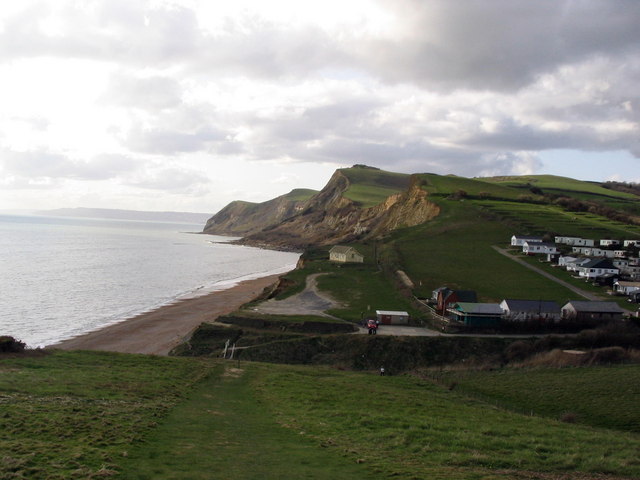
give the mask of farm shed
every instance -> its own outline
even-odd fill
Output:
[[[478,327],[491,327],[498,326],[503,315],[503,311],[499,304],[495,303],[481,303],[457,302],[447,310],[447,316],[452,320],[462,323],[467,326]]]
[[[562,307],[562,320],[594,325],[598,323],[621,319],[624,312],[615,302],[595,301],[570,301]]]
[[[329,253],[329,257],[330,261],[345,263],[350,262],[363,263],[364,259],[363,255],[358,252],[355,248],[347,246],[335,246],[330,249]]]
[[[517,321],[521,322],[534,320],[555,321],[559,321],[561,317],[561,308],[555,301],[535,300],[523,300],[505,299],[499,304],[504,312],[505,319],[511,321]]]
[[[409,318],[409,314],[404,311],[396,311],[376,310],[376,318],[381,324],[392,325],[404,324],[408,324]]]

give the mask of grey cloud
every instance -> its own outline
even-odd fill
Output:
[[[411,82],[447,90],[462,88],[477,90],[486,89],[512,91],[526,86],[542,74],[555,71],[561,65],[578,62],[601,55],[623,57],[627,55],[637,56],[640,51],[640,30],[637,25],[640,14],[640,3],[631,0],[616,2],[601,0],[574,2],[569,0],[532,2],[527,0],[462,1],[434,0],[426,2],[421,0],[383,1],[385,8],[393,8],[407,30],[401,40],[371,39],[368,47],[360,53],[362,65],[389,81]]]
[[[0,36],[0,58],[10,59],[19,57],[50,56],[81,58],[96,60],[116,61],[156,67],[169,62],[180,61],[193,55],[198,50],[200,39],[196,16],[192,10],[177,6],[159,5],[151,7],[143,3],[124,0],[97,1],[90,6],[82,3],[65,4],[55,9],[41,2],[7,20]],[[54,35],[42,30],[41,23],[49,15],[53,15],[61,21],[62,31]]]
[[[116,155],[104,155],[88,160],[76,160],[60,154],[42,151],[15,152],[6,150],[0,153],[0,163],[7,174],[33,178],[60,178],[90,180],[101,180],[108,179],[133,170],[135,166],[133,161],[127,157]]]
[[[543,74],[554,72],[562,65],[577,63],[601,56],[629,59],[640,54],[640,3],[633,0],[608,1],[604,0],[545,0],[533,2],[529,0],[456,1],[444,0],[380,0],[380,7],[395,14],[402,29],[397,36],[383,36],[345,31],[334,37],[320,28],[276,25],[250,16],[229,22],[221,31],[211,34],[199,28],[196,12],[184,7],[147,4],[122,0],[104,0],[87,9],[81,4],[67,5],[59,15],[66,21],[61,35],[51,35],[42,31],[39,21],[52,10],[42,4],[9,20],[0,36],[0,57],[54,55],[117,61],[139,66],[180,66],[189,72],[232,76],[240,74],[268,78],[305,78],[332,69],[350,69],[389,82],[404,82],[448,91],[457,89],[514,91],[529,84]]]
[[[103,98],[105,102],[128,107],[137,107],[151,110],[173,108],[181,105],[181,92],[179,84],[176,80],[168,77],[155,76],[149,77],[136,77],[123,74],[119,74],[112,77]]]
[[[132,149],[139,152],[151,153],[167,155],[172,155],[178,153],[195,152],[208,150],[214,142],[224,141],[226,137],[226,133],[214,127],[204,125],[192,131],[184,132],[173,129],[154,128],[150,129],[134,128],[128,135],[125,141],[127,146]]]
[[[9,20],[0,34],[0,58],[50,55],[97,59],[120,64],[119,74],[112,78],[104,101],[145,109],[150,115],[123,136],[122,143],[133,151],[164,155],[205,151],[222,155],[242,154],[251,159],[289,158],[298,161],[365,163],[393,170],[454,172],[467,175],[491,171],[511,171],[526,163],[535,167],[535,159],[517,152],[554,148],[597,149],[626,149],[640,157],[638,126],[640,71],[640,1],[502,0],[389,0],[380,2],[383,8],[395,12],[402,28],[398,36],[381,36],[345,31],[334,37],[321,29],[271,24],[248,16],[212,35],[199,30],[195,13],[187,8],[117,0],[104,0],[84,9],[81,2],[65,7],[63,35],[53,37],[42,31],[39,21],[50,7],[40,6]],[[223,115],[210,106],[211,99],[201,99],[198,106],[183,104],[180,83],[168,75],[185,75],[190,82],[214,82],[221,76],[278,80],[282,89],[331,70],[352,72],[366,79],[366,95],[326,89],[326,105],[309,107],[316,99],[292,107],[282,106],[281,113],[265,119],[256,113]],[[7,157],[4,164],[15,172],[38,172],[62,178],[105,178],[132,170],[127,161],[102,165],[99,174],[98,159],[78,161],[45,152],[47,162],[24,153],[20,161]],[[428,115],[390,112],[389,105],[400,100],[400,86],[410,92],[439,94]],[[566,105],[553,103],[572,89],[577,91],[593,80],[602,80],[604,87]],[[148,67],[167,76],[129,76],[128,67]],[[605,121],[636,123],[627,133],[600,127]],[[139,178],[139,185],[160,189],[167,176]],[[455,93],[479,92],[490,97],[464,104]],[[482,116],[498,123],[496,131],[485,131],[478,125]],[[251,144],[232,140],[238,130],[250,131]],[[186,188],[197,183],[196,176],[183,172],[180,182]],[[542,128],[548,121],[566,123],[565,130]],[[602,60],[602,69],[577,68]],[[552,87],[541,87],[542,77],[550,76]]]
[[[201,51],[202,56],[191,68],[197,71],[215,71],[221,75],[233,75],[242,74],[266,78],[291,77],[297,78],[315,75],[320,70],[329,66],[348,64],[352,55],[341,48],[338,42],[320,29],[312,28],[299,29],[293,26],[288,30],[267,24],[252,24],[246,29],[225,32],[225,34],[218,37],[206,37],[202,39],[206,48]]]
[[[329,104],[286,111],[276,118],[264,119],[258,119],[254,117],[246,117],[245,121],[263,130],[268,137],[278,138],[283,141],[307,141],[338,133],[342,136],[358,136],[362,134],[362,126],[367,125],[370,134],[371,126],[377,114],[377,109],[385,105],[382,101],[373,97],[367,98],[336,97]]]
[[[166,168],[155,165],[150,169],[137,175],[127,182],[129,185],[147,189],[168,191],[174,193],[197,193],[205,186],[210,183],[210,179],[195,171],[182,168]]]

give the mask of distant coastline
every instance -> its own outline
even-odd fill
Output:
[[[59,217],[90,218],[144,221],[185,223],[200,224],[204,226],[211,214],[207,213],[185,212],[161,211],[145,211],[114,209],[92,208],[79,207],[75,208],[62,208],[58,209],[34,211],[33,214],[39,215]]]

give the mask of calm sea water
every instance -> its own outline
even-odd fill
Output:
[[[239,281],[288,271],[294,268],[298,258],[297,254],[225,244],[228,238],[185,233],[201,231],[202,225],[175,224],[123,221],[0,215],[0,335],[12,335],[32,347],[45,346],[119,321],[179,299],[231,287]]]

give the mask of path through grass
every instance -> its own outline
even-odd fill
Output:
[[[122,465],[122,479],[202,479],[223,478],[227,480],[301,479],[336,480],[345,479],[376,478],[361,465],[334,450],[330,451],[305,436],[304,432],[279,425],[270,411],[252,387],[256,370],[249,365],[249,371],[234,367],[232,362],[220,367],[194,391],[189,400],[175,409],[158,429],[154,431],[145,444],[134,450]]]

